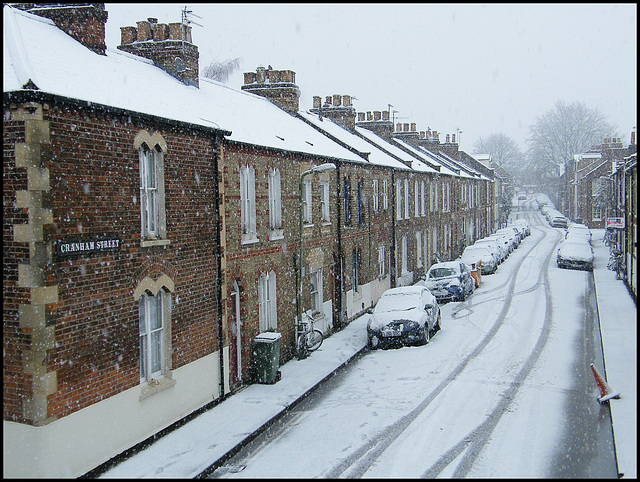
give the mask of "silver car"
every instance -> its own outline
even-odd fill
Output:
[[[441,327],[441,318],[439,305],[434,295],[424,286],[407,286],[390,289],[384,292],[374,308],[367,325],[368,347],[374,349],[385,346],[400,346],[410,344],[428,344],[431,338]]]

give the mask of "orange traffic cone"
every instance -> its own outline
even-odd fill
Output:
[[[604,379],[600,374],[592,363],[590,366],[594,375],[597,384],[600,391],[600,398],[598,398],[598,402],[603,403],[614,398],[619,399],[620,397],[619,392],[614,392]]]

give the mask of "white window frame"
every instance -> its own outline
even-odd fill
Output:
[[[310,284],[311,306],[312,312],[317,314],[323,313],[323,278],[322,268],[315,270],[310,272]]]
[[[312,225],[312,181],[309,179],[305,179],[303,185],[303,221],[305,225]]]
[[[421,181],[421,216],[426,216],[426,199],[425,180]]]
[[[432,212],[434,211],[435,201],[435,184],[436,183],[432,182],[430,184],[430,212]]]
[[[283,236],[281,192],[281,175],[279,169],[274,169],[269,170],[269,223],[271,234],[271,238]]]
[[[242,243],[258,242],[256,224],[256,209],[255,186],[255,169],[251,166],[246,165],[240,168],[239,177],[240,179],[241,217]]]
[[[321,181],[320,186],[320,202],[321,218],[321,222],[326,224],[330,223],[330,181]]]
[[[385,253],[385,247],[384,245],[380,245],[378,249],[378,253],[379,275],[380,280],[386,276],[386,271],[385,260],[386,262]]]
[[[277,331],[277,286],[276,275],[274,270],[266,273],[262,273],[259,279],[258,289],[259,311],[259,324],[260,332],[273,331]]]
[[[360,263],[358,250],[353,248],[352,253],[352,288],[354,293],[359,293],[359,263]]]
[[[397,220],[401,220],[402,218],[402,196],[401,181],[397,179],[396,184],[396,212]]]
[[[426,230],[425,229],[423,238],[424,246],[423,250],[424,264],[426,270],[430,265],[430,261],[428,245],[429,240],[428,231]]]
[[[388,185],[388,180],[384,178],[383,183],[383,210],[387,211],[389,206]]]
[[[416,248],[417,264],[417,268],[421,268],[423,266],[422,249],[422,234],[419,230],[415,233],[416,239]]]
[[[404,201],[405,201],[404,208],[404,218],[408,220],[410,216],[409,211],[409,201],[410,197],[409,184],[409,180],[405,178],[404,183],[405,192]]]
[[[379,180],[374,178],[373,183],[373,207],[374,213],[378,213],[379,209]]]
[[[407,237],[403,235],[402,240],[402,244],[401,267],[401,274],[403,275],[407,273],[408,271],[408,246]]]
[[[414,182],[414,217],[419,217],[420,213],[419,212],[419,183],[417,179]]]
[[[148,383],[163,378],[166,372],[166,362],[165,329],[167,322],[166,309],[170,302],[170,294],[161,289],[155,296],[145,291],[138,301],[139,305],[139,345],[140,367],[140,383]]]

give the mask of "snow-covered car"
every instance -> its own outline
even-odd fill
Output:
[[[589,271],[593,270],[594,253],[592,248],[588,241],[574,238],[564,240],[561,244],[557,254],[557,264],[559,268],[572,268],[583,269]]]
[[[441,321],[440,308],[436,298],[426,286],[406,286],[386,290],[379,299],[370,317],[367,326],[368,345],[370,349],[391,345],[426,344],[441,327]]]
[[[523,227],[525,231],[525,237],[530,235],[531,233],[531,228],[529,223],[526,219],[522,218],[517,218],[511,223],[514,225]]]
[[[487,246],[496,253],[498,264],[501,264],[507,257],[508,253],[508,249],[504,242],[496,237],[486,237],[475,241],[474,245],[482,246]]]
[[[572,224],[567,228],[567,232],[564,239],[570,239],[575,237],[584,239],[591,243],[592,235],[590,229],[586,225],[582,224]]]
[[[426,275],[425,282],[426,286],[435,296],[439,303],[446,301],[464,301],[475,289],[475,281],[468,266],[464,263],[460,261],[448,261],[450,262],[437,263],[431,266]]]
[[[495,272],[498,264],[494,255],[487,246],[481,246],[473,245],[465,248],[459,260],[470,266],[480,261],[482,262],[481,269],[481,274],[490,274]]]
[[[515,228],[511,227],[507,227],[496,230],[496,234],[501,234],[506,235],[509,239],[514,249],[518,247],[520,243],[520,239],[519,232]]]
[[[558,228],[558,227],[567,229],[566,228],[568,227],[569,221],[564,215],[556,215],[551,218],[550,223],[551,227]]]
[[[514,247],[512,243],[511,238],[504,234],[500,234],[494,233],[482,239],[493,239],[497,241],[503,248],[505,252],[505,260],[509,254],[513,251]]]

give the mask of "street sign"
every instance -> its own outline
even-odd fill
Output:
[[[606,228],[624,229],[625,227],[625,218],[623,217],[608,217],[606,223]]]

